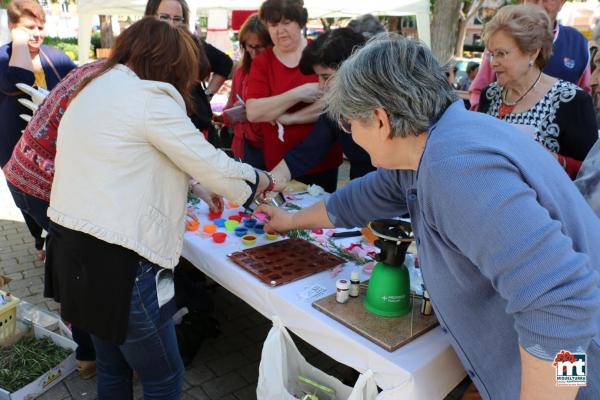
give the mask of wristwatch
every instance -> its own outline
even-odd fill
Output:
[[[214,96],[214,93],[211,92],[209,88],[206,88],[204,91],[205,94],[209,100]]]

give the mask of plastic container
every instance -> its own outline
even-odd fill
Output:
[[[222,218],[218,218],[213,221],[213,223],[218,227],[224,227],[225,225],[226,220]]]
[[[239,221],[233,220],[228,220],[226,221],[225,222],[225,227],[228,231],[233,232],[238,225],[239,225]]]
[[[217,230],[217,226],[214,224],[208,224],[204,226],[203,231],[208,234],[212,234],[216,232]]]
[[[248,233],[248,228],[239,226],[235,228],[234,232],[237,237],[242,237]]]
[[[253,229],[256,234],[264,234],[264,224],[256,224]]]
[[[248,218],[250,219],[245,219],[243,222],[245,227],[250,228],[255,228],[253,227],[257,224],[257,220],[253,218]]]
[[[246,235],[242,237],[242,241],[244,245],[251,246],[256,244],[256,236],[252,235]]]
[[[265,233],[264,236],[267,240],[276,240],[278,238],[278,234],[274,233]]]
[[[11,296],[6,296],[8,292],[5,292],[0,290],[0,294],[7,297],[4,298],[10,299],[4,304],[0,306],[0,341],[6,340],[15,334],[16,328],[16,308],[20,301],[17,297],[10,295]]]
[[[197,220],[193,219],[186,221],[186,231],[195,231],[199,229],[200,225],[200,224]]]
[[[222,232],[217,232],[212,235],[212,238],[215,243],[224,243],[227,236],[227,234]]]
[[[221,217],[222,213],[222,212],[213,213],[209,212],[208,214],[208,218],[211,220],[214,220]]]
[[[232,208],[237,208],[240,206],[236,203],[228,200],[227,202],[229,207]]]
[[[231,215],[233,216],[229,216],[228,219],[229,220],[237,221],[239,223],[241,222],[242,218],[240,215]]]

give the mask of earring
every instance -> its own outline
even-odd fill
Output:
[[[534,63],[531,59],[528,64],[528,65],[530,69],[533,65]]]

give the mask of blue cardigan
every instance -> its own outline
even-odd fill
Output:
[[[9,66],[9,62],[12,51],[12,42],[0,47],[0,119],[3,123],[0,123],[0,167],[4,166],[10,158],[14,147],[18,141],[27,123],[18,116],[22,114],[31,114],[30,110],[18,103],[17,98],[30,98],[15,87],[16,83],[24,83],[32,86],[35,81],[33,72],[22,68]],[[43,45],[42,50],[52,62],[60,76],[58,77],[44,56],[40,57],[45,76],[49,91],[71,70],[77,66],[70,58],[60,50]]]
[[[587,351],[587,387],[580,389],[578,399],[600,399],[600,221],[554,158],[536,142],[513,127],[490,116],[465,110],[462,101],[452,104],[431,128],[418,171],[380,169],[352,182],[345,188],[333,194],[325,205],[331,220],[337,226],[363,226],[372,219],[394,217],[410,212],[425,284],[429,291],[437,318],[449,341],[484,399],[519,399],[521,369],[519,345],[538,358],[550,360],[562,349],[574,352]]]

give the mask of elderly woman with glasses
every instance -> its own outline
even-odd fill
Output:
[[[484,39],[489,52],[490,64],[496,74],[497,80],[482,91],[478,110],[518,126],[556,156],[559,162],[573,179],[576,175],[582,161],[598,138],[597,126],[591,96],[572,83],[552,77],[543,72],[551,54],[553,37],[549,18],[544,10],[534,5],[520,5],[503,7],[486,26],[484,32]]]
[[[343,63],[330,83],[325,98],[329,113],[335,119],[346,120],[354,140],[367,151],[378,170],[354,181],[322,202],[293,214],[275,207],[260,206],[270,219],[266,229],[280,232],[321,227],[360,227],[375,219],[398,217],[408,212],[412,220],[424,280],[441,326],[482,397],[486,399],[547,398],[596,398],[600,387],[600,375],[595,366],[600,360],[600,222],[567,176],[549,153],[514,127],[488,115],[467,111],[447,82],[443,70],[424,44],[391,34],[377,37]],[[556,387],[557,370],[551,363],[562,350],[587,355],[587,387]]]

